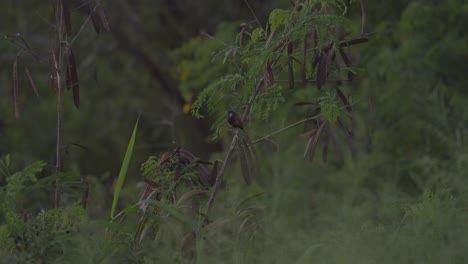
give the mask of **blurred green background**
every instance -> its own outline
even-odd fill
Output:
[[[243,183],[239,166],[235,160],[226,174],[226,185],[215,204],[213,216],[224,221],[197,248],[199,263],[467,263],[468,203],[468,80],[466,76],[468,56],[468,3],[460,0],[441,1],[366,1],[366,28],[370,41],[353,49],[352,57],[358,68],[356,80],[347,86],[355,103],[356,123],[355,158],[346,149],[344,159],[325,162],[318,158],[311,162],[302,158],[305,142],[296,136],[303,131],[299,128],[274,137],[275,144],[259,144],[260,160],[258,174],[250,187]],[[87,212],[72,208],[62,220],[67,223],[77,221],[79,229],[69,229],[67,234],[49,232],[52,237],[30,236],[38,244],[16,260],[7,251],[0,254],[13,263],[34,259],[40,262],[34,252],[48,252],[50,259],[42,259],[43,263],[149,263],[178,261],[180,240],[174,239],[180,232],[176,223],[168,223],[163,242],[134,244],[131,235],[135,223],[106,224],[115,181],[136,119],[141,115],[134,154],[119,205],[120,210],[137,202],[142,192],[140,165],[151,155],[159,155],[179,144],[205,160],[222,159],[230,141],[229,135],[211,142],[211,118],[197,120],[183,109],[191,104],[202,89],[220,77],[236,70],[213,55],[223,45],[201,34],[206,33],[228,43],[233,43],[242,23],[254,21],[251,11],[243,1],[213,0],[191,1],[103,1],[112,31],[97,34],[80,6],[86,3],[76,0],[72,2],[73,27],[76,33],[84,25],[72,48],[77,59],[81,93],[81,107],[74,108],[71,90],[65,92],[63,134],[63,171],[71,177],[86,177],[91,184]],[[14,228],[11,223],[24,221],[7,213],[9,175],[38,160],[44,160],[49,167],[43,174],[51,173],[55,158],[56,100],[48,83],[48,66],[39,64],[24,52],[19,60],[19,100],[21,117],[15,120],[12,93],[12,65],[19,48],[2,39],[0,50],[0,157],[11,156],[9,171],[1,170],[2,210],[0,239],[4,245],[18,244],[14,234],[36,234],[25,226]],[[1,2],[0,35],[21,34],[38,54],[45,57],[53,39],[52,10],[50,1],[10,1]],[[22,190],[19,211],[37,215],[35,226],[48,221],[46,211],[51,208],[51,187],[45,183],[40,196],[33,185]],[[287,101],[262,126],[262,131],[247,131],[255,139],[303,118],[304,112]],[[291,7],[290,1],[259,1],[248,1],[259,20],[264,26],[272,9]],[[360,1],[351,1],[350,18],[357,33],[361,22]],[[31,69],[40,97],[35,96],[23,72],[25,64]],[[58,252],[44,250],[40,241],[52,241],[60,245]],[[114,241],[105,237],[106,230],[117,230]],[[254,204],[246,206],[245,199],[253,196]],[[67,199],[74,201],[77,197],[71,195]]]

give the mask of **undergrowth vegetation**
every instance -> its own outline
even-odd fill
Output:
[[[202,149],[214,142],[222,147],[204,156],[180,142],[170,142],[165,149],[142,159],[136,159],[140,139],[136,134],[145,132],[145,112],[140,116],[131,134],[118,148],[123,152],[113,154],[112,173],[88,175],[67,157],[60,165],[62,146],[58,138],[56,162],[32,161],[6,153],[0,160],[0,262],[5,263],[467,263],[468,257],[465,248],[468,241],[468,163],[466,77],[464,63],[468,57],[464,28],[468,7],[459,0],[436,3],[398,3],[398,16],[382,21],[361,1],[323,1],[292,1],[289,7],[273,9],[264,22],[253,14],[254,20],[248,23],[228,22],[220,23],[213,34],[205,32],[172,50],[169,55],[176,64],[172,77],[181,79],[174,88],[180,94],[177,114],[189,114],[210,125]],[[97,2],[88,15],[98,33],[111,31],[104,12]],[[60,78],[61,71],[74,66],[65,45],[63,54],[56,55],[69,60],[48,69]],[[16,67],[21,53],[34,53],[22,44],[13,65],[14,95],[18,92]],[[75,106],[80,105],[77,75],[66,72],[71,80]],[[66,24],[57,24],[56,33],[66,39],[71,36]],[[59,105],[63,103],[59,91],[56,95]],[[17,43],[27,43],[18,39],[4,38]],[[12,109],[19,111],[17,102],[13,100]]]

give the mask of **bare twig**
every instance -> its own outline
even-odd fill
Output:
[[[262,26],[254,11],[248,2],[248,0],[244,0],[245,3],[251,12],[259,26],[259,27],[263,27]]]
[[[253,141],[252,140],[252,145],[269,138],[273,136],[283,132],[288,129],[296,126],[305,122],[316,119],[322,116],[322,114],[319,114],[317,115],[303,119],[287,126],[274,132],[270,134],[260,138]],[[348,105],[339,109],[339,111],[348,107],[349,107]]]
[[[85,26],[89,21],[91,17],[92,16],[88,15],[85,21],[82,25],[78,33],[74,36],[72,40],[70,41],[69,46],[71,46],[76,39],[81,33]]]
[[[242,53],[242,50],[235,46],[227,44],[227,43],[206,33],[204,32],[203,32],[200,34],[208,37],[220,43],[224,46],[228,48],[234,49],[241,53]]]
[[[34,51],[30,48],[25,45],[22,45],[18,43],[13,40],[10,39],[14,37],[16,38],[18,36],[2,36],[2,38],[17,46],[22,49],[26,51],[30,54],[35,58],[44,63],[48,65],[49,63],[48,59],[45,58],[40,56]]]

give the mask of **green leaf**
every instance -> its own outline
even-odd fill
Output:
[[[260,27],[258,28],[256,28],[251,34],[251,39],[253,42],[257,42],[261,40],[261,39],[265,37],[265,32],[262,27],[261,29]]]
[[[136,135],[138,124],[139,118],[138,118],[135,124],[132,135],[127,148],[121,167],[119,174],[114,192],[114,194],[112,206],[110,216],[112,218],[114,217],[115,211],[120,193],[121,190],[125,179],[130,161],[133,151]]]
[[[290,16],[290,11],[288,10],[276,9],[272,11],[269,18],[269,22],[271,26],[271,31],[275,31],[278,27],[288,25]]]
[[[321,104],[321,112],[328,121],[332,124],[336,122],[338,118],[339,114],[339,108],[336,104],[332,103]]]

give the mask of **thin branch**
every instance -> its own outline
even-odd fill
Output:
[[[26,51],[34,57],[40,61],[48,65],[49,65],[49,63],[48,59],[46,59],[38,55],[36,52],[24,45],[22,45],[9,38],[16,38],[19,36],[3,36],[3,38],[13,44]]]
[[[206,33],[204,32],[201,33],[201,34],[210,38],[220,43],[226,47],[237,50],[240,53],[242,53],[242,50],[235,46],[227,44],[227,43]]]
[[[237,130],[234,136],[221,168],[216,177],[216,181],[214,187],[214,189],[207,203],[205,210],[205,215],[207,216],[212,205],[213,204],[223,180],[224,172],[228,163],[237,143],[238,136],[239,130]]]
[[[283,128],[276,131],[270,134],[260,138],[253,141],[252,140],[252,145],[269,138],[282,132],[283,132],[288,129],[296,126],[303,123],[308,121],[313,120],[323,115],[321,114],[318,115],[306,118],[302,120],[296,122]]]
[[[351,82],[351,80],[347,79],[326,79],[326,81],[330,81],[343,82]],[[279,82],[281,83],[285,82],[286,83],[290,81],[286,80],[275,80],[275,82]],[[313,83],[318,81],[315,80],[306,80],[306,82],[308,82]]]
[[[269,138],[273,136],[283,132],[288,129],[296,126],[305,122],[316,119],[324,115],[322,114],[317,114],[319,115],[312,116],[296,122],[283,128],[276,131],[270,134],[260,138],[253,141],[252,140],[252,145]],[[342,107],[338,110],[340,111],[350,106],[351,105],[347,105]],[[350,104],[353,105],[355,104]]]
[[[262,26],[254,11],[248,2],[248,0],[244,0],[245,3],[251,12],[259,26],[259,27],[263,27]]]
[[[63,90],[61,76],[61,72],[56,70],[57,88],[57,121],[56,158],[55,173],[60,173],[61,169],[61,151],[62,137],[63,115]],[[60,1],[57,1],[56,28],[56,43],[58,61],[55,68],[62,68],[63,61],[62,56],[62,48],[61,44],[62,38],[63,21],[62,8],[63,8]],[[60,178],[58,177],[56,178],[55,199],[55,206],[57,209],[60,205],[61,199],[61,195]]]
[[[86,20],[85,21],[82,25],[79,31],[73,38],[70,42],[69,45],[71,46],[76,39],[81,33],[85,26],[87,24],[91,17],[92,16],[88,15]]]

